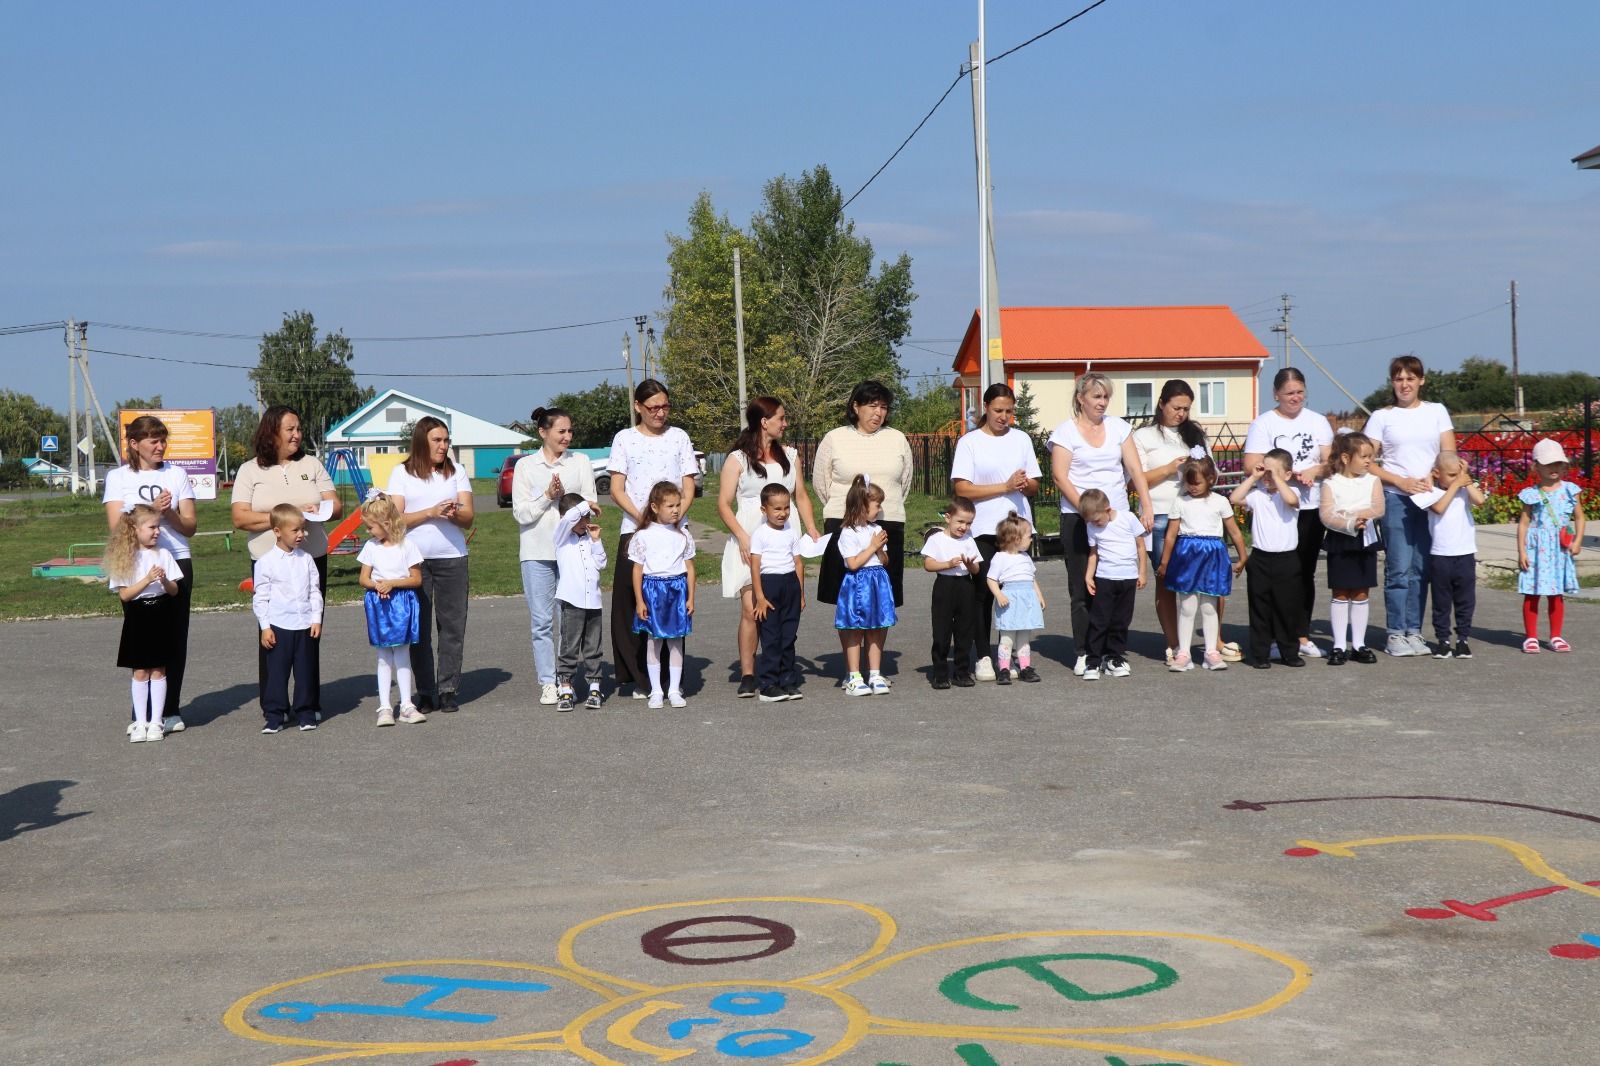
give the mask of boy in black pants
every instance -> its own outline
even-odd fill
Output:
[[[1427,509],[1431,536],[1430,575],[1436,643],[1432,654],[1435,659],[1471,658],[1470,637],[1475,606],[1476,560],[1475,526],[1471,508],[1483,504],[1487,494],[1472,479],[1465,463],[1458,458],[1442,457],[1433,472],[1435,489],[1410,497],[1414,503]],[[1452,613],[1454,617],[1456,642],[1450,643]]]
[[[305,514],[292,504],[279,504],[269,513],[276,545],[255,563],[252,608],[260,629],[260,644],[266,651],[266,677],[259,696],[265,718],[264,735],[282,731],[291,712],[297,718],[301,732],[317,729],[315,707],[320,703],[316,673],[312,660],[313,641],[319,639],[324,604],[315,563],[300,547],[305,538]],[[292,704],[287,697],[291,672],[294,684]]]
[[[1252,542],[1246,568],[1252,668],[1269,669],[1272,648],[1278,649],[1281,664],[1291,667],[1304,667],[1297,632],[1303,612],[1301,565],[1299,553],[1299,495],[1291,479],[1293,457],[1287,450],[1275,448],[1265,453],[1263,460],[1230,495],[1230,503],[1250,511]]]
[[[1078,509],[1084,521],[1089,550],[1086,568],[1086,588],[1092,598],[1089,612],[1084,680],[1093,682],[1102,676],[1125,677],[1132,673],[1126,659],[1129,626],[1134,613],[1137,592],[1147,584],[1146,560],[1148,549],[1142,522],[1129,512],[1113,510],[1104,491],[1090,488],[1081,494]]]
[[[759,624],[760,651],[757,663],[758,695],[761,702],[777,702],[803,698],[795,665],[795,645],[801,613],[805,607],[804,584],[804,563],[799,550],[800,531],[788,525],[792,504],[790,491],[775,482],[762,488],[761,505],[764,522],[750,534],[750,566],[753,577],[754,614]]]
[[[977,576],[982,566],[982,555],[969,530],[976,513],[972,502],[964,497],[952,497],[945,510],[946,527],[927,536],[922,552],[924,570],[937,574],[932,595],[932,686],[936,689],[948,689],[952,682],[948,663],[952,641],[954,645],[955,671],[953,683],[958,687],[973,687],[971,652],[974,642],[978,639]],[[987,633],[980,636],[986,643]]]

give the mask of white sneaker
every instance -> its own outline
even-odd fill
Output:
[[[979,659],[973,674],[974,679],[978,681],[994,681],[996,677],[995,671],[990,657],[986,656]]]
[[[680,692],[676,691],[669,691],[667,695],[667,700],[670,706],[676,708],[683,708],[687,706],[686,700]]]
[[[1130,676],[1131,672],[1131,668],[1125,660],[1118,659],[1112,660],[1107,671],[1109,676],[1121,678]]]
[[[146,728],[143,724],[136,722],[131,722],[127,732],[127,736],[130,743],[140,743],[145,741],[146,737]]]
[[[1324,654],[1317,644],[1308,639],[1300,640],[1299,647],[1299,654],[1304,658],[1323,658]]]
[[[546,683],[541,685],[541,694],[539,699],[540,705],[554,705],[557,701],[558,697],[557,686],[553,683]]]
[[[1087,665],[1087,656],[1080,654],[1077,658],[1072,672],[1079,677],[1084,677]]]
[[[852,676],[845,681],[844,691],[847,696],[870,696],[874,690],[859,676]]]
[[[659,709],[663,707],[664,703],[663,693],[653,692],[648,695],[647,707],[651,709]]]
[[[1413,657],[1416,653],[1409,640],[1401,634],[1390,634],[1387,639],[1385,650],[1386,654],[1393,657]]]
[[[1101,670],[1097,667],[1087,667],[1087,665],[1080,675],[1084,681],[1098,681],[1101,677]]]
[[[376,720],[376,725],[380,727],[386,727],[395,725],[395,713],[392,707],[388,706],[383,706],[377,709]]]
[[[151,723],[144,728],[144,740],[147,742],[161,742],[164,738],[163,731],[160,723]]]
[[[1414,655],[1423,656],[1430,656],[1432,650],[1420,633],[1410,633],[1405,635],[1405,639],[1412,649]]]
[[[877,695],[888,694],[890,690],[890,683],[880,674],[873,674],[868,679],[867,683],[871,690],[872,694]]]

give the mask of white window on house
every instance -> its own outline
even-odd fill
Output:
[[[1227,413],[1226,404],[1227,384],[1224,380],[1199,381],[1196,414],[1201,417],[1211,417],[1216,418],[1225,417]]]
[[[389,454],[390,450],[389,446],[376,446],[371,449],[372,454]]]
[[[1152,382],[1127,382],[1123,387],[1124,403],[1124,417],[1148,417],[1154,413],[1154,386]]]

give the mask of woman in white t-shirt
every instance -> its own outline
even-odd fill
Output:
[[[699,470],[692,442],[683,430],[669,425],[671,404],[668,388],[657,379],[647,378],[634,389],[632,404],[639,423],[615,434],[607,466],[611,474],[610,495],[623,512],[613,574],[611,625],[614,670],[618,686],[631,685],[634,699],[647,699],[651,684],[645,661],[647,641],[633,629],[637,609],[629,547],[634,533],[645,524],[644,513],[654,485],[662,481],[680,486],[685,511],[695,496],[694,474]]]
[[[109,532],[116,533],[124,512],[141,503],[154,507],[161,515],[157,545],[168,550],[178,567],[171,628],[174,644],[167,659],[163,725],[168,732],[180,732],[186,727],[179,713],[186,660],[194,571],[188,538],[197,532],[195,494],[185,470],[165,461],[169,431],[163,421],[152,415],[141,415],[131,420],[125,431],[126,462],[107,474],[103,498]]]
[[[441,420],[427,415],[415,422],[406,463],[394,469],[386,492],[404,517],[408,539],[422,553],[422,587],[418,590],[419,632],[412,656],[419,710],[428,704],[444,713],[459,710],[458,698],[468,606],[468,553],[466,533],[475,517],[471,485],[467,472],[452,461],[450,428]],[[433,643],[437,627],[437,653]]]
[[[1252,471],[1261,465],[1267,452],[1277,448],[1292,455],[1292,480],[1300,498],[1297,527],[1298,543],[1296,547],[1300,568],[1302,619],[1298,624],[1299,652],[1304,657],[1321,657],[1321,651],[1310,638],[1310,624],[1315,601],[1315,576],[1325,534],[1319,511],[1322,480],[1330,474],[1329,457],[1334,434],[1327,417],[1306,408],[1307,391],[1304,375],[1293,366],[1280,369],[1272,380],[1276,407],[1257,416],[1249,427],[1244,447],[1243,470]]]
[[[1049,438],[1053,481],[1060,494],[1061,539],[1069,583],[1072,628],[1076,658],[1074,673],[1081,677],[1086,665],[1087,618],[1090,598],[1085,581],[1089,544],[1077,503],[1081,492],[1093,487],[1105,492],[1114,509],[1126,506],[1128,482],[1132,483],[1140,502],[1140,519],[1147,533],[1153,526],[1154,506],[1128,422],[1106,413],[1112,397],[1113,384],[1105,374],[1093,372],[1079,376],[1073,401],[1074,417],[1060,424]]]
[[[978,427],[960,438],[953,457],[950,476],[953,494],[973,502],[975,514],[970,529],[983,561],[975,582],[977,616],[974,634],[976,642],[975,680],[995,680],[990,641],[995,599],[988,585],[989,569],[997,549],[996,535],[997,525],[1013,511],[1032,527],[1031,499],[1036,495],[1042,474],[1030,435],[1014,427],[1016,395],[1008,385],[998,382],[990,385],[983,395],[983,408]],[[959,649],[957,662],[964,660],[966,649]]]
[[[1426,511],[1409,498],[1429,490],[1432,469],[1444,453],[1454,459],[1456,439],[1449,413],[1442,404],[1422,401],[1420,392],[1425,383],[1425,366],[1414,354],[1393,358],[1388,369],[1394,403],[1371,414],[1364,431],[1378,446],[1382,465],[1371,469],[1384,486],[1386,510],[1380,521],[1385,559],[1384,592],[1388,637],[1385,650],[1391,656],[1424,656],[1432,653],[1421,632],[1426,604],[1431,536]]]

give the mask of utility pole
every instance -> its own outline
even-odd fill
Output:
[[[1522,419],[1524,415],[1524,407],[1522,390],[1520,386],[1518,354],[1517,319],[1517,285],[1514,279],[1510,282],[1511,366],[1511,373],[1513,389],[1513,397],[1518,419]]]
[[[1283,367],[1291,366],[1290,348],[1291,336],[1290,326],[1291,318],[1290,314],[1292,307],[1291,302],[1291,294],[1284,293],[1280,295],[1282,303],[1280,323],[1271,327],[1271,332],[1283,333]]]
[[[973,104],[979,216],[980,274],[980,318],[979,385],[981,395],[993,381],[1004,381],[1005,376],[998,288],[993,239],[992,181],[987,139],[986,98],[986,20],[983,0],[979,0],[979,40],[969,46],[969,66]]]
[[[736,350],[739,408],[736,414],[735,424],[742,420],[748,402],[746,374],[744,321],[742,301],[741,251],[736,245],[733,251],[733,275],[736,321]]]
[[[638,345],[642,372],[645,377],[651,377],[651,372],[649,358],[649,351],[645,344],[644,330],[648,315],[636,315],[634,319],[638,336]]]
[[[75,320],[69,319],[66,324],[65,340],[69,348],[68,362],[69,382],[69,416],[68,421],[69,439],[68,460],[70,465],[69,488],[72,494],[76,495],[80,491],[78,460],[77,384],[76,347],[77,325]]]
[[[626,401],[629,409],[629,427],[637,426],[637,413],[633,402],[634,386],[633,367],[631,353],[631,336],[624,331],[622,342],[622,353],[626,369],[627,389]]]

